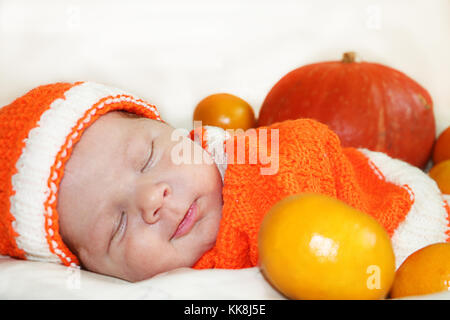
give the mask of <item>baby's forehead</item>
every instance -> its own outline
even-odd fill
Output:
[[[165,128],[170,126],[161,121],[148,118],[129,112],[120,110],[110,112],[100,117],[84,132],[75,146],[69,162],[74,162],[74,158],[83,158],[80,164],[87,165],[97,165],[102,166],[102,162],[112,164],[115,160],[119,160],[119,154],[127,153],[127,146],[131,145],[137,148],[146,137],[150,137],[154,135],[158,135],[162,132],[166,132]]]
[[[161,121],[148,118],[132,113],[124,111],[114,111],[106,114],[97,119],[82,135],[74,148],[68,163],[76,162],[71,168],[85,171],[90,167],[94,173],[100,170],[105,170],[104,166],[105,162],[111,166],[115,164],[119,161],[124,161],[122,154],[134,154],[142,145],[152,137],[161,136],[169,136],[173,129],[171,126]],[[130,151],[128,147],[131,146]]]

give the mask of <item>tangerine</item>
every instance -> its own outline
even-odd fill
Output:
[[[391,293],[391,298],[399,298],[409,296],[421,295],[434,293],[446,290],[450,290],[450,243],[437,243],[425,247],[411,254],[401,265],[397,271]]]
[[[297,194],[283,199],[274,205],[264,217],[258,237],[260,268],[270,283],[287,297],[293,299],[379,299],[386,296],[394,279],[395,269],[395,259],[389,236],[383,227],[371,216],[356,209],[337,199],[318,194]]]
[[[441,192],[445,194],[450,194],[450,160],[446,160],[441,162],[440,162],[431,168],[431,169],[428,174],[432,179],[436,181]]]
[[[450,127],[449,127],[443,131],[439,136],[437,139],[433,148],[432,159],[435,165],[445,160],[449,160],[450,158]]]
[[[202,125],[218,126],[224,129],[241,129],[246,130],[255,127],[256,121],[253,109],[245,100],[231,94],[225,93],[217,93],[209,96],[200,101],[194,110],[193,119],[195,121],[202,121]]]

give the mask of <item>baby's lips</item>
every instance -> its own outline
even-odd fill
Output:
[[[174,233],[171,238],[172,239],[176,237],[178,237],[188,233],[192,228],[196,220],[198,213],[198,208],[197,204],[195,200],[188,209],[179,223]]]

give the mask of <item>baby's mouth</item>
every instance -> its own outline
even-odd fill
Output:
[[[195,200],[191,205],[187,211],[178,225],[177,228],[174,233],[171,237],[170,240],[175,239],[173,238],[178,238],[188,233],[192,228],[195,222],[198,215],[198,211],[197,200]]]

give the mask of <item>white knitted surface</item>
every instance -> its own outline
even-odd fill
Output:
[[[397,269],[407,257],[414,252],[428,245],[439,242],[445,242],[447,238],[446,232],[448,228],[447,212],[444,207],[444,199],[436,183],[428,175],[418,168],[400,160],[394,159],[383,153],[370,151],[366,149],[359,149],[362,153],[366,155],[382,173],[387,181],[403,187],[409,192],[414,201],[411,209],[404,221],[399,225],[392,237],[392,243],[396,260]]]
[[[205,135],[204,140],[205,138],[207,144],[206,149],[210,154],[214,161],[221,175],[222,181],[224,180],[224,176],[227,166],[227,156],[225,152],[224,144],[225,140],[229,138],[230,134],[222,128],[213,126],[204,126],[205,131]]]

